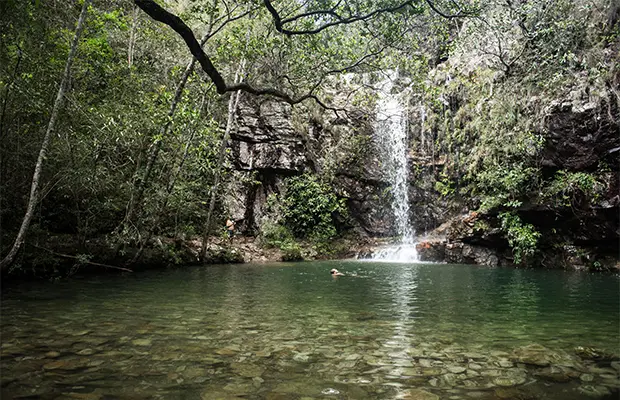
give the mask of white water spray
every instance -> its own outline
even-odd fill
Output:
[[[373,259],[391,261],[416,261],[418,257],[414,242],[414,230],[409,222],[408,169],[407,157],[408,149],[408,114],[405,106],[406,102],[398,95],[392,93],[394,79],[397,77],[397,72],[392,72],[386,79],[379,84],[379,97],[376,108],[375,137],[380,156],[384,178],[389,182],[392,196],[392,209],[394,216],[395,229],[401,240],[401,244],[379,250],[374,254]]]

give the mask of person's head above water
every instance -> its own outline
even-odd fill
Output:
[[[334,276],[344,276],[344,274],[340,272],[336,269],[335,268],[330,270],[330,274]]]

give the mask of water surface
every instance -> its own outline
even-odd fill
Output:
[[[350,399],[437,398],[446,399],[547,398],[552,399],[613,398],[620,385],[616,365],[583,360],[574,353],[575,346],[592,346],[604,352],[619,353],[619,277],[559,271],[507,269],[456,265],[397,264],[364,262],[319,262],[305,263],[197,267],[115,276],[76,278],[58,283],[33,283],[4,288],[2,296],[2,399],[28,395],[34,398],[313,399]],[[333,267],[358,277],[331,278],[329,271]]]

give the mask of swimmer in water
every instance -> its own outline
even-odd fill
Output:
[[[340,272],[336,269],[332,269],[331,268],[330,273],[333,277],[341,276],[345,276],[346,275]]]

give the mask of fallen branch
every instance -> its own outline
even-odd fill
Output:
[[[32,244],[29,244],[36,248],[44,250],[56,256],[72,259],[78,260],[85,264],[120,270],[128,272],[133,272],[133,270],[125,268],[94,262],[86,260],[80,257],[61,253],[59,253],[47,248]]]

